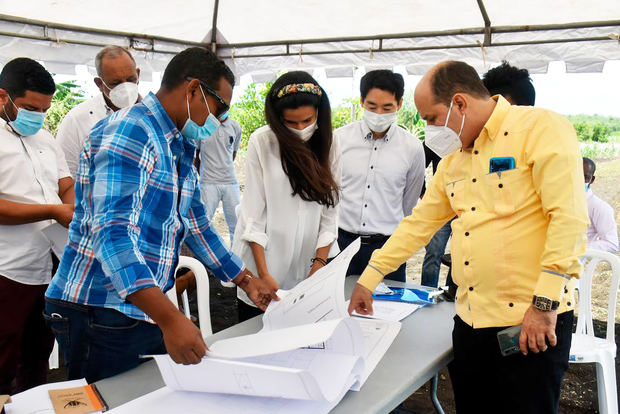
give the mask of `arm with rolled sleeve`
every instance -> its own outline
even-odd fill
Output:
[[[192,203],[189,212],[189,234],[185,241],[190,249],[213,274],[219,279],[226,282],[230,282],[238,276],[243,269],[243,264],[242,260],[228,249],[220,236],[211,224],[206,214],[201,198],[198,182],[196,181],[195,190],[192,199]]]
[[[61,149],[64,155],[70,176],[75,179],[79,163],[83,140],[78,135],[78,130],[74,116],[68,114],[60,124],[56,137],[57,142]]]
[[[531,165],[533,185],[541,201],[543,213],[548,221],[547,235],[541,259],[541,272],[533,294],[550,298],[560,302],[566,284],[571,277],[579,277],[581,270],[579,256],[585,252],[586,242],[585,233],[589,222],[583,185],[583,175],[582,158],[579,150],[577,137],[571,124],[566,120],[555,114],[549,113],[533,129],[526,146],[527,162]]]
[[[412,159],[412,162],[406,176],[406,185],[403,196],[403,213],[405,217],[411,214],[412,210],[417,203],[421,193],[425,178],[425,157],[422,145],[417,145],[413,148],[414,152]],[[413,138],[417,140],[417,137]]]
[[[264,187],[263,170],[257,141],[258,136],[250,136],[247,152],[245,170],[246,180],[243,198],[241,205],[241,215],[245,220],[245,228],[242,229],[241,236],[241,240],[248,242],[253,242],[258,244],[265,248],[268,242],[266,231],[267,210],[266,209],[266,196]]]
[[[322,206],[321,217],[316,249],[323,247],[329,246],[336,240],[338,232],[338,205],[337,203],[334,207]],[[341,149],[337,135],[333,134],[332,148],[330,151],[330,168],[334,179],[339,188],[341,183],[342,168]]]
[[[122,299],[141,289],[158,286],[152,273],[140,251],[138,241],[141,230],[138,224],[143,197],[149,177],[155,162],[155,155],[145,128],[125,121],[119,121],[106,124],[102,145],[91,161],[93,166],[92,180],[93,184],[92,193],[93,224],[92,228],[94,256],[99,260],[106,275],[111,280],[113,287]]]
[[[382,248],[374,251],[368,266],[363,272],[358,283],[370,290],[373,291],[385,275],[393,271],[419,249],[427,244],[436,231],[457,214],[453,210],[444,189],[443,171],[446,166],[445,162],[440,164],[436,174],[430,184],[424,197],[413,210],[411,215],[404,218]]]

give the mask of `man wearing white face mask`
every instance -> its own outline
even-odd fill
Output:
[[[410,215],[403,220],[383,248],[375,252],[352,294],[349,310],[365,314],[372,313],[372,292],[384,276],[423,246],[440,227],[455,216],[451,246],[453,280],[457,284],[456,313],[452,334],[454,359],[449,368],[458,413],[508,413],[549,414],[557,412],[563,375],[567,368],[572,336],[575,282],[582,270],[579,258],[585,251],[588,220],[581,158],[577,137],[570,122],[556,113],[535,107],[510,105],[500,94],[491,97],[474,68],[462,62],[449,61],[436,65],[422,78],[415,91],[416,106],[427,123],[425,144],[443,158],[423,198]],[[508,346],[518,340],[519,347]]]
[[[72,176],[75,180],[81,150],[85,139],[93,126],[102,119],[121,109],[139,102],[138,84],[140,72],[130,52],[119,46],[106,46],[95,56],[95,65],[98,76],[93,79],[101,93],[81,103],[75,107],[65,116],[58,129],[57,140],[63,151]]]
[[[373,251],[381,247],[396,228],[401,219],[409,214],[417,202],[424,182],[425,158],[422,144],[418,138],[396,124],[397,112],[401,108],[404,91],[404,81],[401,75],[388,70],[374,70],[364,75],[360,82],[361,102],[364,109],[364,119],[339,128],[336,132],[341,139],[342,151],[342,188],[341,192],[338,242],[341,250],[361,236],[361,247],[348,268],[347,275],[359,275],[367,265]],[[404,264],[386,277],[405,282],[406,276]]]

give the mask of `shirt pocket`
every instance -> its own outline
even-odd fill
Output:
[[[445,189],[446,194],[450,200],[450,204],[454,212],[456,212],[459,216],[465,209],[465,194],[464,196],[465,188],[465,178],[459,178],[461,179],[451,180],[446,184]]]
[[[532,189],[531,180],[531,175],[528,170],[518,169],[513,169],[500,172],[487,174],[485,178],[494,212],[499,216],[506,216],[514,213],[517,208],[524,200]]]

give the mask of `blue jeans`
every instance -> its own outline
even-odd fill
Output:
[[[439,229],[432,238],[426,247],[426,252],[424,257],[421,275],[421,284],[425,286],[436,287],[438,286],[439,273],[441,262],[441,258],[445,251],[446,246],[451,234],[451,222],[455,219],[452,219]]]
[[[166,353],[161,330],[157,325],[130,318],[116,310],[78,304],[46,298],[44,317],[55,335],[67,366],[68,380],[84,378],[90,383],[130,370],[145,361],[140,355],[159,354]]]
[[[240,201],[240,192],[238,183],[232,184],[223,184],[201,183],[201,195],[206,208],[207,214],[211,221],[220,201],[222,201],[223,210],[225,218],[229,231],[230,244],[232,247],[232,241],[237,221],[235,210]]]

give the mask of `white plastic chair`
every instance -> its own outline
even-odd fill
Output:
[[[589,249],[582,258],[585,264],[585,269],[579,281],[579,297],[577,323],[576,330],[572,337],[569,362],[574,363],[596,363],[599,410],[601,414],[618,413],[618,401],[615,366],[616,347],[615,338],[615,319],[617,296],[620,277],[620,259],[615,255],[601,251]],[[611,267],[612,273],[608,301],[607,332],[605,338],[595,337],[593,328],[592,315],[592,285],[593,275],[597,267],[602,262],[607,262]]]
[[[212,329],[210,313],[210,302],[209,295],[210,291],[208,274],[204,266],[197,259],[186,256],[180,256],[177,270],[183,268],[189,269],[194,273],[196,280],[199,324],[202,336],[205,338],[212,335]],[[188,298],[185,290],[182,295],[184,313],[189,319],[190,315]],[[176,288],[172,288],[166,294],[171,301],[178,307],[178,303],[176,293]]]

